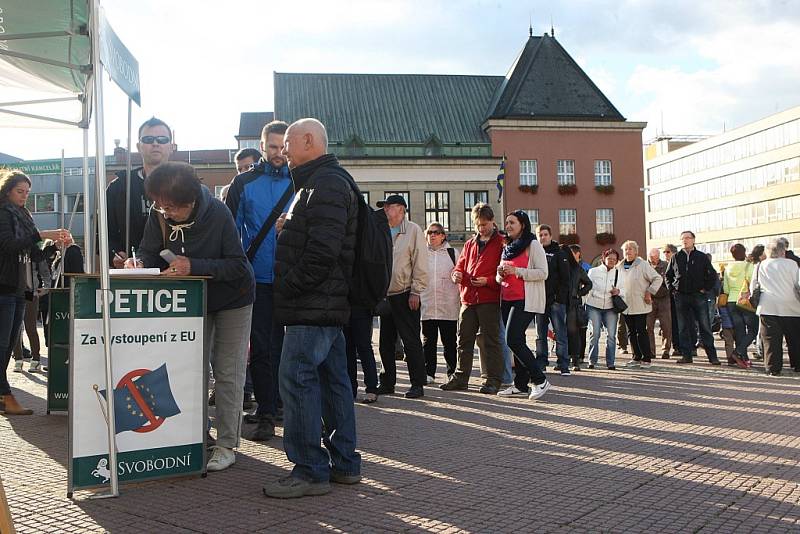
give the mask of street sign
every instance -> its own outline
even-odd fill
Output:
[[[8,163],[0,164],[0,167],[4,167],[14,169],[19,169],[27,175],[61,174],[62,170],[61,159],[49,159],[47,160],[31,160],[14,163]]]
[[[122,42],[116,34],[101,9],[100,26],[100,60],[111,78],[137,105],[141,106],[139,67],[137,60]]]
[[[208,356],[204,351],[205,279],[112,278],[110,294],[112,361],[118,472],[120,483],[205,472]],[[72,279],[71,309],[70,396],[69,415],[70,429],[69,494],[75,489],[103,486],[110,483],[108,443],[104,347],[99,281],[96,276],[77,276]]]

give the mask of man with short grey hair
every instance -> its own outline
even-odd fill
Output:
[[[324,126],[316,119],[302,119],[290,125],[285,134],[283,153],[287,159],[296,193],[289,212],[282,214],[276,227],[279,232],[275,257],[274,307],[276,320],[286,326],[279,372],[280,393],[284,404],[284,449],[289,460],[295,464],[290,475],[263,487],[264,495],[275,498],[292,498],[330,493],[330,483],[355,484],[361,480],[361,457],[356,450],[356,429],[352,390],[347,368],[346,348],[342,327],[348,323],[351,311],[349,295],[354,264],[360,198],[352,178],[333,155],[327,153],[327,137]],[[325,447],[320,446],[320,435]]]
[[[795,262],[800,268],[800,259],[790,248],[789,239],[785,237],[781,237],[777,239],[784,244],[785,252],[785,257]]]

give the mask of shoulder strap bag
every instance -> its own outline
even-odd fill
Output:
[[[263,224],[259,232],[255,238],[250,244],[246,252],[249,261],[252,263],[261,245],[267,234],[274,225],[281,213],[284,206],[294,192],[293,183],[290,181],[289,185]]]
[[[625,311],[628,307],[623,298],[618,294],[616,295],[612,295],[612,305],[615,312],[619,314]],[[615,273],[614,288],[618,287],[617,286],[618,278],[619,271],[615,269]]]

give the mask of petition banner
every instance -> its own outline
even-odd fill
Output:
[[[113,386],[118,462],[117,471],[120,483],[204,472],[205,454],[207,360],[203,350],[205,299],[205,281],[196,279],[111,278],[111,331]],[[106,422],[108,415],[106,399],[104,343],[99,285],[97,277],[74,277],[73,281],[72,304],[72,342],[70,358],[70,459],[69,490],[99,486],[110,483]]]

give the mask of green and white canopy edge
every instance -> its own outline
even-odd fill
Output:
[[[110,285],[106,211],[102,73],[100,58],[100,31],[102,15],[99,0],[4,0],[0,8],[0,128],[25,127],[77,127],[83,129],[84,151],[83,176],[84,191],[88,191],[88,132],[93,106],[95,110],[96,166],[95,171],[98,220],[100,271],[100,284],[102,299],[103,336],[110,340],[110,318],[108,297]],[[113,395],[106,395],[111,491],[106,496],[119,496],[118,485]],[[106,374],[106,391],[114,391],[111,364],[111,344],[105,344]],[[84,231],[89,236],[89,215],[91,211],[87,205],[84,211]],[[92,258],[91,244],[93,240],[89,237],[86,241],[86,258]]]

